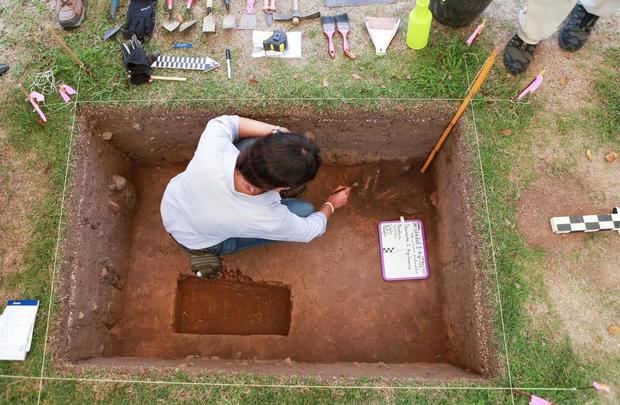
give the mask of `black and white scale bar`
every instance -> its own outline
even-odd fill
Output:
[[[555,233],[588,232],[593,232],[605,230],[614,230],[620,232],[620,208],[616,206],[611,214],[586,215],[582,216],[572,216],[554,217],[550,219],[552,230]]]
[[[208,57],[188,57],[165,55],[161,55],[155,60],[150,67],[159,68],[191,70],[208,71],[216,68],[220,66],[218,62]]]

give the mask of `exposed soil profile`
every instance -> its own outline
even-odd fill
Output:
[[[281,286],[261,285],[249,282],[242,282],[235,280],[206,280],[191,276],[185,276],[178,280],[176,296],[174,324],[174,332],[211,335],[288,335],[290,325],[291,303],[290,289]]]
[[[466,149],[456,135],[445,146],[428,175],[420,175],[418,168],[447,122],[445,117],[402,118],[365,113],[317,116],[258,117],[312,137],[321,148],[325,164],[302,198],[318,206],[336,185],[358,182],[348,206],[335,214],[325,234],[308,244],[278,243],[225,257],[225,279],[213,283],[192,277],[187,257],[163,229],[158,209],[167,181],[184,169],[212,112],[156,111],[129,113],[111,110],[82,112],[80,136],[77,140],[71,206],[71,223],[65,249],[64,281],[65,305],[58,336],[60,355],[74,363],[148,365],[178,359],[201,358],[201,368],[277,373],[282,360],[303,374],[371,375],[452,378],[492,374],[497,370],[483,276],[476,268],[476,236],[471,219],[471,182]],[[424,220],[430,264],[430,278],[419,281],[384,282],[381,275],[376,223],[402,216]],[[261,295],[269,288],[280,288],[274,296]],[[240,292],[245,288],[255,291],[255,295]]]

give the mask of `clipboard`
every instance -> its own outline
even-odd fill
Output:
[[[405,220],[402,216],[400,220],[392,221],[380,221],[378,225],[382,274],[384,281],[419,280],[428,278],[430,274],[430,269],[427,252],[424,223],[421,219],[415,219]]]

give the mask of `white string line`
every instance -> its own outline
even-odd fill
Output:
[[[578,387],[515,387],[493,386],[419,386],[412,385],[408,386],[403,385],[397,386],[377,386],[371,385],[367,386],[359,385],[315,385],[293,384],[271,384],[249,383],[226,383],[191,381],[136,380],[128,379],[100,378],[74,377],[58,377],[46,376],[42,377],[30,376],[22,376],[0,375],[0,378],[12,379],[35,380],[58,381],[93,383],[139,384],[154,385],[175,385],[198,386],[225,387],[242,387],[263,388],[286,389],[331,389],[382,390],[390,389],[399,390],[433,390],[448,391],[452,390],[459,391],[507,391],[517,389],[525,391],[570,392],[574,392],[578,391]]]
[[[482,186],[484,198],[484,203],[487,221],[487,225],[489,234],[489,240],[491,249],[497,295],[497,300],[499,307],[501,326],[508,377],[509,386],[511,387],[510,391],[512,403],[514,405],[515,401],[512,379],[507,340],[502,301],[500,291],[499,279],[497,267],[496,254],[491,224],[485,176],[481,155],[480,143],[476,120],[474,104],[474,100],[471,100],[471,111],[477,150],[479,165],[481,174]],[[468,65],[464,54],[467,79],[469,83]]]
[[[70,132],[63,186],[57,231],[57,238],[53,262],[49,301],[48,305],[46,325],[42,360],[40,374],[40,379],[37,404],[40,404],[43,384],[44,372],[47,351],[47,347],[52,307],[54,298],[55,278],[61,240],[61,236],[65,201],[69,171],[72,154],[72,150],[78,106],[78,102],[82,72],[81,66],[78,75],[78,81],[76,89],[76,96],[74,102],[71,130]]]
[[[196,101],[237,101],[241,100],[252,101],[269,101],[273,100],[286,101],[309,101],[332,100],[340,100],[344,101],[348,100],[357,101],[363,100],[374,101],[425,101],[429,102],[436,101],[464,101],[464,98],[434,98],[380,97],[252,97],[220,98],[214,97],[212,98],[162,99],[141,99],[115,100],[82,100],[79,104],[107,104],[138,103],[144,102],[153,103],[170,103]],[[484,101],[495,102],[505,102],[518,103],[513,99],[489,98],[485,98]],[[519,101],[520,104],[530,104],[529,100],[524,101]]]

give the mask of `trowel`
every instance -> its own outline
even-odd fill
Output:
[[[185,12],[185,18],[186,20],[182,23],[180,24],[179,29],[180,32],[184,31],[194,25],[197,21],[198,20],[192,19],[191,8],[193,4],[193,0],[188,0]]]
[[[398,30],[400,19],[393,18],[371,17],[365,16],[365,23],[371,39],[375,47],[377,55],[386,55],[387,48]]]
[[[230,0],[224,0],[224,4],[226,9],[226,14],[223,19],[222,24],[223,29],[232,29],[236,28],[236,23],[234,14],[230,14]]]
[[[247,0],[246,7],[240,21],[238,29],[241,30],[255,30],[257,22],[256,12],[255,14],[254,4],[255,0]]]
[[[107,30],[104,34],[103,39],[107,40],[111,38],[119,31],[121,27],[116,19],[115,15],[117,10],[119,6],[120,0],[112,0],[111,2],[110,17],[112,21],[113,21],[115,25],[114,27]]]
[[[177,21],[173,19],[173,0],[166,0],[166,3],[168,11],[168,19],[163,25],[166,30],[170,32],[174,31],[179,27],[180,23]]]
[[[206,13],[207,13],[203,20],[202,32],[215,32],[215,22],[214,17],[212,12],[213,2],[212,0],[206,0],[207,8]]]

